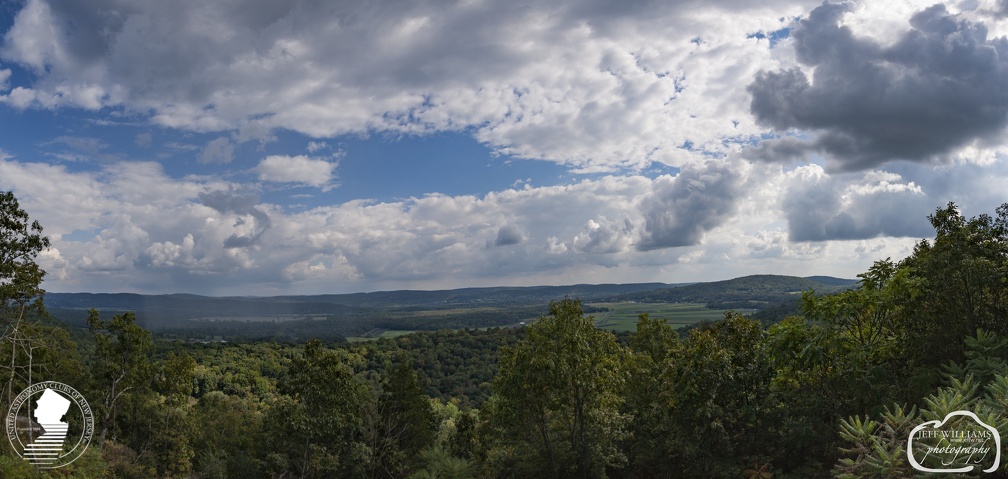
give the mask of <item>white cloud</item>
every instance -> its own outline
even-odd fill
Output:
[[[69,172],[61,166],[0,160],[0,188],[12,188],[30,215],[40,221],[53,236],[57,254],[46,261],[60,272],[46,283],[51,290],[168,291],[179,288],[206,293],[256,293],[325,288],[352,290],[394,287],[453,285],[525,281],[532,277],[549,283],[578,272],[614,271],[630,280],[651,280],[655,277],[634,278],[636,269],[644,263],[649,268],[675,262],[678,254],[659,251],[639,254],[634,245],[640,241],[645,218],[638,205],[661,188],[660,181],[639,176],[602,178],[565,185],[502,190],[481,196],[432,195],[386,203],[358,200],[296,212],[261,202],[249,187],[201,177],[171,178],[156,163],[116,163],[95,171]]]
[[[328,148],[329,146],[326,141],[321,142],[309,141],[307,148],[310,153],[317,153],[317,152]]]
[[[313,158],[303,155],[292,156],[278,155],[271,155],[263,159],[256,168],[260,180],[265,181],[285,183],[298,183],[318,187],[327,187],[333,179],[333,173],[338,163],[320,159]]]
[[[771,130],[753,121],[749,86],[758,71],[782,71],[798,65],[807,76],[815,69],[797,63],[793,40],[785,38],[773,48],[755,36],[791,27],[795,18],[807,19],[818,1],[633,3],[605,7],[548,0],[520,8],[506,1],[413,3],[394,6],[384,3],[342,5],[306,0],[275,5],[254,0],[224,3],[190,0],[123,5],[113,0],[101,0],[88,6],[28,0],[5,37],[0,59],[29,67],[37,78],[29,84],[18,85],[2,100],[17,108],[70,105],[92,110],[103,107],[151,112],[151,120],[164,126],[194,131],[232,131],[237,141],[273,141],[272,129],[289,129],[322,139],[345,134],[425,134],[443,131],[467,131],[499,153],[561,162],[584,172],[612,171],[622,167],[641,168],[654,161],[678,166],[703,154],[725,155],[739,150]],[[909,18],[934,3],[925,0],[894,2],[870,1],[854,9],[840,21],[859,39],[870,39],[889,48],[910,28]],[[949,6],[951,13],[987,23],[996,32],[1003,25],[988,4]],[[202,161],[224,161],[229,155],[205,155]],[[953,97],[969,93],[957,87],[946,92]],[[956,139],[976,137],[960,131]],[[961,141],[941,143],[967,148]],[[961,156],[957,148],[946,156]]]
[[[725,165],[686,170],[677,177],[610,176],[564,185],[501,190],[478,196],[429,195],[390,203],[359,200],[295,211],[261,201],[252,187],[204,177],[170,178],[156,163],[117,163],[95,171],[70,172],[60,166],[18,162],[8,158],[0,161],[0,189],[13,189],[26,210],[54,237],[54,249],[40,260],[51,271],[46,288],[57,291],[185,291],[215,294],[268,294],[449,287],[475,285],[714,280],[755,273],[828,274],[851,277],[881,257],[901,258],[909,254],[917,237],[887,238],[903,225],[920,222],[944,200],[931,184],[918,183],[921,165],[902,172],[880,170],[860,175],[829,176],[819,165],[784,171],[778,166],[761,164],[718,179]],[[955,167],[955,175],[1004,179],[1004,171],[966,163]],[[827,236],[827,224],[840,213],[851,217],[855,234]],[[730,177],[735,207],[725,209],[709,197]],[[678,238],[684,245],[657,248],[655,237]],[[814,231],[821,236],[795,242],[795,232]],[[664,205],[662,226],[653,219],[658,205]],[[699,221],[701,210],[719,219],[713,222]],[[990,212],[971,204],[966,213]],[[687,205],[709,205],[696,210]]]
[[[605,176],[569,185],[492,192],[483,196],[432,195],[390,203],[356,201],[292,212],[260,201],[250,187],[222,182],[210,177],[171,178],[155,163],[115,163],[96,171],[72,172],[56,165],[0,160],[0,189],[13,189],[26,210],[54,235],[54,249],[44,261],[54,272],[46,282],[50,290],[126,290],[163,292],[180,289],[206,293],[330,292],[337,290],[563,282],[680,281],[724,278],[747,273],[774,271],[801,273],[812,271],[851,275],[870,263],[862,242],[826,241],[813,245],[789,242],[780,214],[759,202],[794,194],[788,189],[768,193],[752,187],[766,181],[805,184],[800,173],[753,169],[731,180],[747,188],[728,189],[723,201],[738,204],[731,211],[715,207],[717,222],[694,221],[704,215],[682,205],[708,205],[721,182],[722,167],[687,170],[675,177]],[[876,190],[862,191],[856,182],[838,184],[854,195],[914,194],[900,175],[881,172],[871,178]],[[658,230],[651,219],[657,205],[670,205],[662,214],[669,224],[690,226]],[[654,240],[659,230],[665,239],[678,230],[684,246],[657,247]],[[837,257],[852,257],[839,271],[833,261]],[[906,245],[890,241],[887,251]],[[641,252],[641,243],[652,247]]]
[[[760,131],[748,117],[745,91],[738,88],[758,69],[771,67],[774,53],[747,33],[780,29],[782,20],[806,12],[813,2],[783,2],[754,6],[734,2],[640,7],[628,4],[611,9],[547,1],[520,8],[509,2],[347,5],[305,1],[275,5],[251,0],[229,3],[190,1],[123,5],[106,0],[85,7],[28,0],[7,33],[0,58],[26,66],[38,76],[30,85],[19,85],[4,100],[19,108],[69,105],[87,109],[118,107],[151,112],[153,121],[168,127],[197,131],[240,131],[239,137],[267,137],[269,129],[285,128],[320,138],[376,131],[408,134],[466,130],[504,154],[562,162],[592,172],[624,166],[641,167],[654,160],[678,165],[688,154],[677,149],[686,142],[709,152],[730,151],[722,139],[757,135]]]

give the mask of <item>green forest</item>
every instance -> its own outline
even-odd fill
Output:
[[[965,409],[1008,434],[1008,203],[992,214],[967,218],[951,203],[929,215],[935,237],[918,242],[910,257],[877,260],[855,287],[828,294],[805,291],[798,313],[770,324],[729,311],[723,319],[680,332],[665,319],[641,314],[633,331],[617,333],[600,329],[577,298],[556,298],[542,317],[522,327],[428,331],[364,342],[315,339],[296,343],[258,341],[200,344],[152,334],[129,312],[109,315],[90,311],[85,328],[62,323],[47,313],[42,301],[44,275],[35,258],[50,245],[41,225],[31,220],[11,193],[0,193],[0,374],[4,412],[29,384],[53,380],[73,386],[89,401],[95,421],[90,448],[72,464],[57,469],[37,470],[6,444],[0,459],[0,477],[121,478],[569,478],[798,478],[915,477],[921,474],[908,463],[907,438],[916,426]]]

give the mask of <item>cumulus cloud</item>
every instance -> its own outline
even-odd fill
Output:
[[[251,246],[257,243],[262,235],[269,229],[272,223],[268,214],[257,207],[258,198],[254,195],[241,193],[230,189],[200,193],[199,198],[203,204],[212,208],[220,213],[228,215],[232,214],[237,215],[234,225],[236,231],[224,240],[223,247],[228,248],[242,248]]]
[[[191,265],[195,264],[194,252],[195,246],[195,241],[192,233],[188,233],[183,239],[180,244],[176,244],[171,241],[157,242],[152,244],[146,249],[145,253],[154,267],[172,267],[180,265]]]
[[[46,259],[60,273],[50,278],[52,290],[188,291],[216,294],[258,294],[294,291],[310,292],[412,287],[447,287],[471,284],[586,282],[603,270],[607,281],[658,280],[661,266],[677,263],[690,247],[637,249],[643,238],[665,238],[646,228],[648,215],[659,199],[674,197],[678,206],[709,204],[710,199],[688,200],[691,194],[706,196],[728,183],[717,167],[685,169],[678,188],[673,177],[607,176],[564,185],[508,189],[479,196],[430,195],[391,202],[357,200],[293,211],[264,203],[246,187],[206,177],[171,178],[155,163],[112,163],[97,171],[71,172],[60,166],[7,160],[0,160],[0,188],[14,189],[25,208],[53,234],[56,253]],[[690,216],[678,230],[688,237],[700,237],[718,222],[703,223]],[[718,206],[707,210],[718,216]]]
[[[743,176],[733,165],[717,162],[710,162],[705,165],[687,167],[674,177],[664,176],[657,180],[652,194],[645,202],[644,211],[645,221],[643,238],[637,247],[642,250],[695,245],[699,243],[706,232],[727,220],[736,210],[738,198],[742,191]]]
[[[53,235],[55,250],[44,258],[53,271],[46,288],[56,291],[183,291],[216,294],[275,294],[512,284],[711,280],[765,272],[851,275],[866,268],[874,258],[906,256],[916,239],[931,233],[925,216],[944,201],[927,195],[935,185],[916,183],[924,167],[913,164],[902,174],[877,170],[865,173],[830,174],[816,164],[784,172],[774,165],[758,165],[749,170],[729,162],[686,167],[677,176],[608,176],[562,185],[500,190],[482,195],[432,195],[389,202],[359,200],[292,210],[262,202],[246,187],[207,177],[170,178],[156,163],[112,163],[97,171],[72,172],[61,166],[7,160],[0,160],[0,189],[13,189],[26,210]],[[1008,174],[1002,168],[962,165],[972,176],[990,178],[987,195],[999,197],[998,186]],[[970,215],[985,212],[984,206],[967,202]]]
[[[337,163],[321,159],[312,158],[304,155],[291,156],[279,155],[271,155],[263,159],[256,168],[260,180],[265,181],[287,183],[298,183],[318,187],[324,187],[330,184],[333,178],[333,172],[337,166]]]
[[[635,239],[636,228],[629,218],[624,218],[622,222],[610,220],[603,215],[596,219],[590,219],[585,226],[584,230],[575,237],[571,243],[574,251],[585,253],[601,254],[608,253],[618,253],[627,251]]]
[[[891,44],[857,34],[843,20],[856,6],[850,2],[822,4],[792,31],[793,46],[800,66],[758,73],[748,88],[751,98],[750,110],[759,123],[783,131],[795,129],[811,132],[811,138],[799,142],[792,138],[763,141],[770,144],[753,153],[762,158],[788,159],[816,152],[827,155],[830,169],[845,171],[872,169],[892,160],[929,161],[946,158],[959,147],[1000,138],[1008,121],[1008,38],[989,38],[987,26],[950,12],[940,3],[913,14],[906,29]]]
[[[789,175],[789,189],[783,194],[781,207],[788,223],[789,239],[793,241],[859,240],[883,236],[922,238],[932,233],[926,216],[937,206],[923,194],[922,188],[912,182],[905,182],[899,175],[878,171],[872,171],[854,178],[840,178],[826,175],[820,166],[812,165],[797,169]]]
[[[254,0],[221,3],[196,1],[137,3],[103,0],[82,5],[42,0],[27,0],[4,38],[0,59],[29,68],[35,77],[0,98],[18,108],[72,106],[85,109],[118,108],[148,112],[158,125],[193,131],[238,131],[236,139],[269,138],[271,129],[283,128],[319,138],[362,133],[424,134],[441,131],[467,131],[502,154],[562,162],[590,172],[644,166],[653,161],[679,165],[686,155],[678,148],[689,141],[699,151],[723,153],[738,147],[724,138],[744,139],[760,133],[745,110],[746,91],[737,88],[761,68],[769,68],[773,52],[750,33],[781,30],[787,19],[806,11],[801,2],[661,4],[577,5],[555,0],[520,6],[507,1],[348,4],[303,0],[276,4]]]

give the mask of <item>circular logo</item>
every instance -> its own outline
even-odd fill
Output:
[[[53,381],[47,381],[30,385],[20,393],[12,403],[6,418],[6,429],[9,440],[15,452],[26,461],[43,469],[51,469],[66,466],[80,457],[88,447],[94,431],[94,419],[90,406],[80,393],[68,385]]]

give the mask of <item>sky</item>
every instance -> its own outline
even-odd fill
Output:
[[[926,216],[953,201],[966,216],[989,213],[1008,200],[1008,0],[827,2],[778,0],[649,1],[379,0],[374,1],[28,0],[0,2],[0,191],[11,190],[53,242],[39,257],[48,291],[274,295],[511,285],[714,281],[752,274],[827,275],[852,278],[879,259],[907,257],[916,242],[934,235]]]

